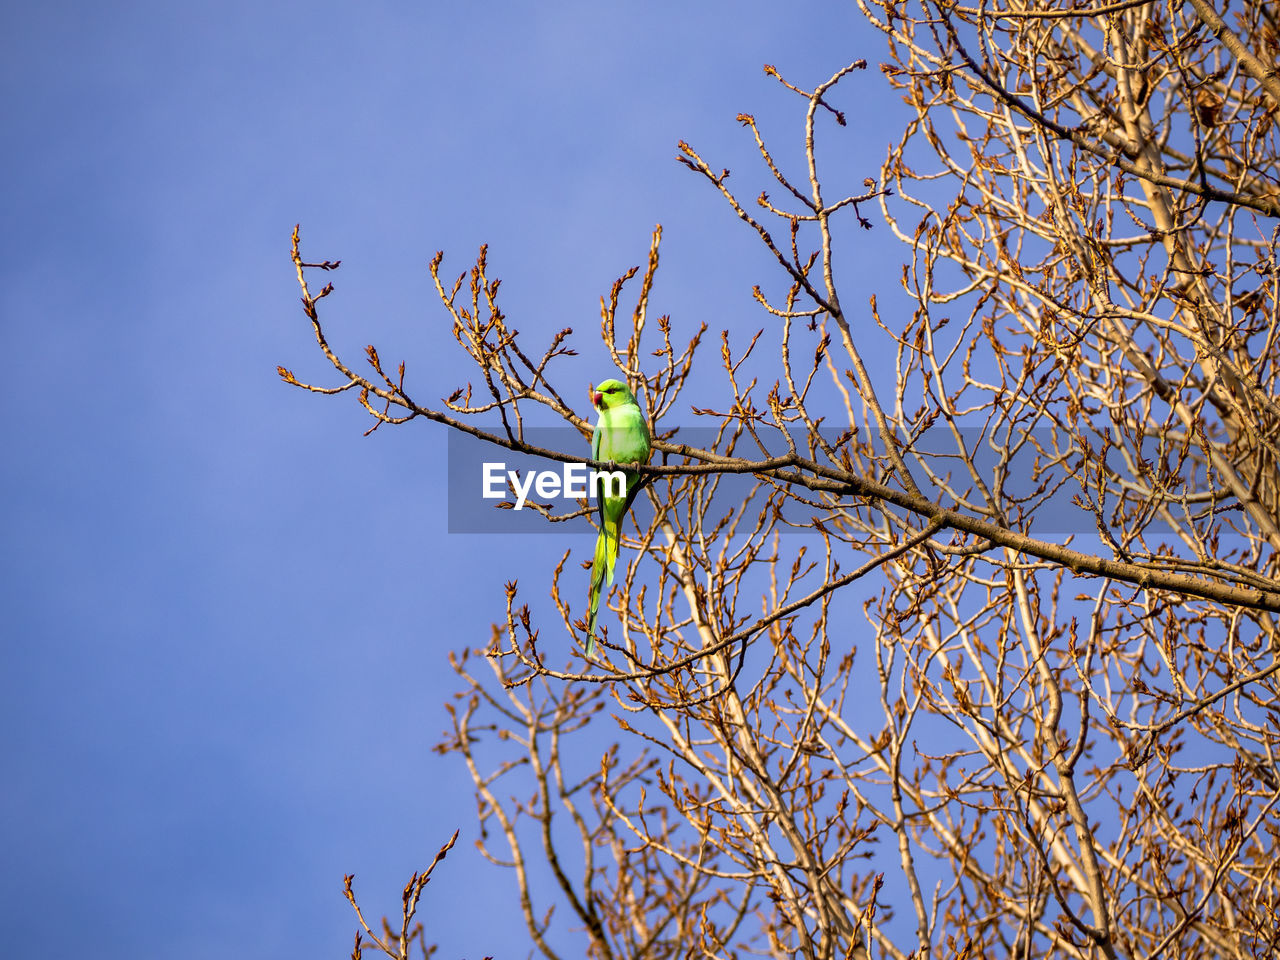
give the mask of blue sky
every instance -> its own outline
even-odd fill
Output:
[[[681,137],[749,184],[759,171],[738,111],[753,112],[793,160],[804,106],[761,73],[766,61],[808,86],[859,56],[873,64],[844,88],[854,127],[828,154],[854,184],[877,171],[899,104],[874,67],[883,49],[850,3],[774,3],[57,3],[0,12],[4,189],[0,196],[0,336],[3,348],[3,653],[0,928],[6,939],[97,958],[346,956],[354,926],[340,887],[350,872],[370,914],[395,907],[400,886],[457,826],[463,833],[422,911],[443,958],[526,955],[512,880],[474,853],[474,805],[461,763],[429,752],[446,723],[441,704],[456,688],[447,651],[485,642],[508,578],[533,584],[564,547],[555,535],[523,538],[514,557],[496,537],[447,535],[444,431],[422,424],[361,438],[367,422],[350,398],[317,399],[279,383],[275,364],[324,378],[288,260],[289,230],[301,221],[305,256],[344,260],[325,314],[334,342],[350,354],[376,342],[384,358],[405,359],[422,395],[443,396],[459,383],[459,359],[429,285],[425,262],[443,247],[447,273],[464,270],[485,241],[513,324],[536,340],[565,325],[594,330],[598,298],[623,269],[643,261],[653,224],[666,228],[655,306],[688,334],[700,323],[754,330],[769,321],[751,304],[750,285],[773,276],[749,235],[704,183],[672,160]],[[889,285],[903,257],[883,233],[858,256]],[[583,386],[602,377],[602,350],[577,358]]]

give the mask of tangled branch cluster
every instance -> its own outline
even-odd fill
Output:
[[[555,669],[547,651],[562,649],[512,585],[483,663],[464,650],[451,661],[464,685],[440,751],[462,756],[475,783],[483,851],[515,872],[529,936],[547,958],[559,957],[576,927],[591,957],[883,956],[1270,957],[1280,944],[1277,669],[1280,535],[1277,218],[1280,213],[1276,12],[1260,0],[1233,4],[1230,24],[1207,1],[1003,6],[858,1],[890,46],[884,73],[911,113],[880,172],[851,191],[823,169],[819,141],[848,123],[836,98],[866,64],[858,60],[810,91],[765,68],[805,105],[804,170],[789,172],[751,115],[740,115],[777,190],[748,201],[689,144],[678,159],[707,182],[777,261],[782,285],[755,287],[769,333],[721,333],[718,365],[703,363],[705,325],[683,335],[670,316],[648,319],[661,235],[655,229],[646,268],[627,271],[601,300],[600,336],[651,418],[656,456],[645,470],[653,519],[634,529],[632,562],[611,597],[618,625],[584,669]],[[484,249],[471,270],[449,282],[438,253],[429,269],[473,381],[427,406],[368,348],[369,373],[355,371],[329,347],[310,286],[304,262],[294,235],[294,263],[318,344],[342,380],[310,391],[356,393],[375,426],[429,419],[507,448],[575,462],[581,455],[526,444],[526,424],[549,415],[589,434],[590,424],[567,400],[581,388],[568,329],[531,351],[502,312]],[[874,203],[905,250],[901,289],[846,307],[841,247],[864,237]],[[692,411],[714,442],[690,444],[671,426],[695,370],[703,379],[719,375],[724,402]],[[547,585],[567,636],[583,638],[581,577],[566,590],[567,551]],[[1047,536],[1036,522],[1066,497],[1074,537]],[[606,711],[617,727],[598,766],[579,745],[598,742]],[[622,300],[639,276],[629,321]]]

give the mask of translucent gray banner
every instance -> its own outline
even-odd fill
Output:
[[[1055,462],[1055,451],[1070,451],[1065,437],[1047,429],[1030,437],[1010,458],[988,444],[978,429],[961,431],[960,442],[968,453],[963,458],[950,430],[928,430],[902,453],[916,484],[929,500],[985,520],[997,519],[985,510],[987,489],[995,493],[1013,528],[1044,535],[1098,532],[1096,513],[1081,500],[1084,456],[1075,451]],[[452,429],[448,441],[448,528],[450,533],[534,533],[559,535],[592,530],[582,511],[595,508],[598,482],[584,462],[566,463],[509,450]],[[571,427],[525,428],[525,442],[531,446],[589,457],[589,442]],[[727,508],[760,494],[752,474],[720,474],[707,509]],[[802,533],[811,519],[831,517],[832,506],[787,502],[787,532]],[[673,441],[706,450],[716,449],[717,433],[713,427],[681,427]],[[873,469],[865,451],[853,460],[859,474],[883,476],[888,463],[880,452]],[[796,432],[792,438],[798,450],[821,463],[830,463],[822,454],[811,454],[808,435]],[[1185,491],[1204,486],[1203,475],[1190,476],[1190,467],[1174,478]],[[753,459],[764,459],[753,442],[741,438],[735,455]],[[780,433],[764,434],[775,456],[788,449]],[[651,512],[647,496],[640,496],[634,507],[642,526]],[[1129,474],[1119,452],[1113,449],[1108,458],[1117,475]],[[1157,516],[1146,526],[1148,534],[1170,533],[1169,525]],[[831,446],[845,440],[837,431],[821,431],[824,441]],[[1100,510],[1108,523],[1115,501],[1109,499]],[[652,487],[662,496],[666,478],[660,478]],[[662,456],[655,451],[650,464],[662,463]],[[842,501],[849,506],[857,502],[851,494]],[[1018,504],[1030,521],[1018,519]],[[1176,492],[1166,483],[1166,497]],[[901,490],[899,480],[888,481]]]

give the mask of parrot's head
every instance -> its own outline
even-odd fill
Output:
[[[626,384],[616,379],[608,379],[590,389],[592,404],[600,411],[629,403],[634,403],[634,399]]]

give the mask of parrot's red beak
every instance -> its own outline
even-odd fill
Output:
[[[592,404],[598,408],[603,404],[603,393],[592,391]]]

